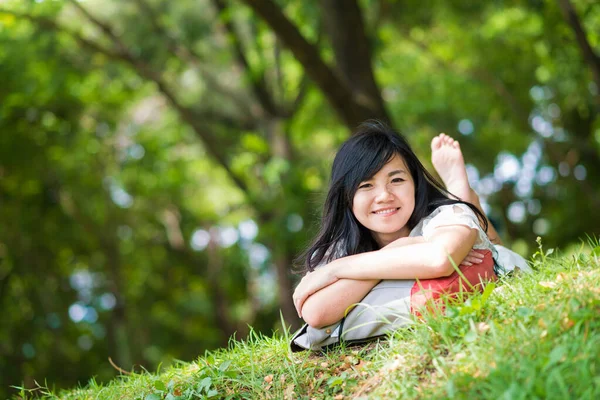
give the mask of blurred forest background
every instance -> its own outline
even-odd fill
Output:
[[[227,345],[229,337],[244,338],[250,327],[268,334],[281,327],[280,310],[287,325],[299,326],[290,296],[297,277],[290,272],[293,261],[316,231],[334,151],[360,121],[373,117],[386,120],[407,137],[428,166],[431,137],[443,131],[459,139],[467,159],[470,179],[505,240],[526,257],[535,251],[537,235],[547,247],[565,247],[600,232],[600,3],[594,0],[475,1],[471,0],[118,0],[0,0],[0,398],[10,394],[9,385],[35,386],[35,381],[63,387],[110,379],[118,374],[107,359],[124,369],[156,369],[158,364],[192,360],[206,350]]]

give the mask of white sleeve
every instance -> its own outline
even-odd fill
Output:
[[[487,235],[481,226],[479,220],[474,212],[466,205],[458,203],[453,205],[443,206],[439,207],[436,214],[424,221],[423,232],[423,237],[428,240],[433,234],[435,229],[444,226],[461,225],[478,230],[478,236],[474,248],[490,248],[489,241]]]

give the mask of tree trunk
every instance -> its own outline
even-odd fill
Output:
[[[215,316],[216,323],[223,334],[221,346],[226,346],[229,338],[236,330],[236,323],[230,318],[231,308],[227,296],[222,287],[219,280],[220,272],[223,271],[223,263],[216,240],[211,234],[211,239],[207,248],[208,255],[207,272],[207,279],[211,289],[211,298],[214,304]],[[238,332],[240,337],[244,337],[243,332]]]
[[[597,92],[595,95],[595,100],[599,111],[600,109],[600,58],[594,51],[589,42],[584,28],[580,21],[575,9],[569,0],[557,0],[564,17],[574,33],[578,44],[583,55],[584,60],[588,65],[591,71],[593,79],[597,88]]]
[[[122,267],[120,260],[120,254],[114,242],[110,239],[102,239],[102,244],[106,257],[107,269],[110,275],[109,287],[116,300],[115,306],[111,313],[110,326],[110,334],[111,350],[116,353],[110,355],[118,366],[126,370],[133,368],[133,352],[131,348],[127,319],[127,308],[122,288],[123,280],[120,272]]]
[[[274,261],[276,268],[277,274],[278,292],[279,302],[284,320],[288,324],[292,331],[298,329],[300,326],[300,321],[292,299],[293,290],[291,276],[291,269],[293,261],[293,256],[285,249],[280,249],[280,251],[274,254]]]
[[[375,80],[372,65],[372,52],[366,32],[362,14],[356,0],[324,0],[320,2],[323,12],[324,25],[326,29],[334,51],[337,69],[345,82],[352,90],[355,101],[374,111],[374,117],[389,122],[389,118],[387,114],[380,90]]]

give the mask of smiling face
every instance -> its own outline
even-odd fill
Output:
[[[374,238],[381,247],[401,237],[409,236],[410,230],[407,224],[415,208],[415,188],[414,181],[403,159],[396,154],[392,159],[379,170],[373,177],[360,183],[353,199],[352,211],[357,220],[365,227],[370,230]]]

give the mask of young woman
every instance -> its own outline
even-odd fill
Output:
[[[477,285],[482,280],[495,279],[492,256],[497,253],[486,233],[489,224],[484,214],[474,204],[450,198],[450,193],[427,172],[404,138],[380,122],[375,121],[362,124],[349,140],[342,145],[334,160],[330,186],[324,208],[321,230],[305,255],[306,274],[297,287],[293,296],[298,313],[313,330],[333,326],[348,315],[349,307],[373,296],[374,288],[386,287],[387,282],[397,282],[397,287],[392,290],[400,308],[407,308],[413,313],[428,300],[439,284],[450,290],[461,290],[450,276],[456,275],[455,266],[460,265],[470,284]],[[457,155],[447,148],[456,149],[451,139],[440,135],[432,144],[435,166],[442,166]],[[314,331],[311,338],[305,339],[301,347],[312,348],[315,336]],[[445,171],[441,178],[447,179],[457,174]],[[426,293],[419,289],[433,289]]]

